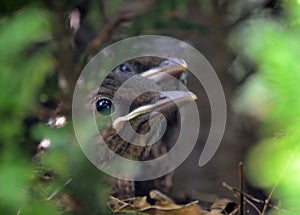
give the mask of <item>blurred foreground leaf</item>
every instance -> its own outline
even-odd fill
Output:
[[[258,93],[255,95],[257,100],[265,99],[265,105],[256,108],[255,103],[248,103],[249,109],[263,109],[264,113],[263,124],[261,128],[261,133],[265,138],[250,152],[247,163],[247,168],[249,176],[254,185],[260,186],[266,189],[266,193],[278,200],[281,206],[289,211],[281,214],[300,214],[299,200],[300,196],[300,150],[299,146],[300,142],[300,98],[300,64],[299,57],[300,45],[299,41],[300,35],[299,27],[300,11],[300,5],[298,0],[286,1],[287,13],[283,20],[279,21],[269,18],[255,18],[244,24],[236,33],[232,42],[233,46],[238,53],[245,58],[257,64],[259,72],[255,75],[255,79],[263,83],[265,90],[263,95]],[[277,212],[273,210],[272,214]]]
[[[56,214],[57,211],[51,203],[45,203],[38,202],[29,196],[28,191],[28,187],[34,171],[34,167],[30,163],[21,151],[22,135],[23,131],[22,122],[23,118],[29,110],[35,106],[37,92],[44,82],[46,75],[53,70],[54,65],[52,56],[48,49],[34,49],[35,43],[49,39],[50,35],[49,15],[44,11],[32,8],[25,8],[7,17],[2,17],[0,23],[0,65],[1,69],[0,78],[0,84],[1,88],[0,95],[0,112],[1,118],[0,131],[1,156],[0,167],[0,214],[16,214],[22,212],[22,214]]]

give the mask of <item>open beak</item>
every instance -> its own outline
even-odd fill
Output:
[[[166,113],[174,111],[178,108],[182,107],[190,102],[194,101],[198,98],[197,97],[196,95],[189,91],[162,91],[164,92],[160,92],[159,99],[154,103],[153,103],[139,107],[134,110],[128,114],[124,116],[119,117],[113,121],[113,126],[116,130],[120,130],[119,129],[122,124],[122,122],[128,121],[138,116],[146,113],[157,112]]]
[[[152,68],[140,74],[142,76],[150,79],[158,83],[167,79],[171,76],[178,78],[182,75],[181,74],[187,70],[187,63],[182,59],[174,58],[170,58],[164,61],[157,67]]]
[[[132,119],[140,115],[147,113],[155,112],[168,113],[176,110],[191,102],[196,100],[197,96],[193,93],[189,91],[159,91],[159,97],[156,102],[149,104],[141,106],[132,111],[126,115],[119,117],[113,121],[113,126],[117,131],[121,128],[123,123]],[[158,67],[152,68],[140,74],[142,76],[150,79],[158,83],[167,79],[172,76],[179,79],[180,75],[187,70],[187,65],[185,61],[180,59],[174,58],[169,58],[161,63]]]

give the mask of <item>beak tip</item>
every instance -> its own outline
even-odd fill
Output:
[[[186,69],[188,68],[187,62],[183,59],[179,58],[171,57],[168,59],[174,62],[179,65],[180,65]]]
[[[188,95],[186,96],[187,98],[187,100],[192,101],[194,101],[198,99],[197,94],[196,96],[193,92],[187,91]]]
[[[192,100],[197,100],[198,98],[194,93],[190,93],[192,94],[191,97]]]

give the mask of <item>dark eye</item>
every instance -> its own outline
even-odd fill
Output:
[[[119,67],[122,72],[131,72],[131,71],[130,67],[124,64],[121,64],[120,67]]]
[[[101,114],[107,116],[111,114],[112,110],[112,102],[111,100],[106,98],[102,98],[102,99],[97,100],[95,104],[96,110]]]

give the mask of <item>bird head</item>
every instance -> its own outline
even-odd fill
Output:
[[[128,144],[133,142],[142,144],[139,146],[134,146],[136,149],[142,146],[146,146],[152,141],[148,138],[156,138],[162,130],[162,125],[158,123],[162,117],[166,117],[170,114],[175,112],[179,108],[196,99],[196,95],[189,91],[168,91],[159,86],[172,77],[177,80],[187,71],[187,64],[182,60],[172,58],[163,60],[157,65],[147,65],[136,60],[130,60],[120,65],[108,74],[93,96],[92,97],[92,103],[94,110],[100,116],[100,123],[102,118],[112,118],[111,124],[103,127],[101,133],[105,141],[112,150],[121,155],[135,159],[142,157],[141,152],[134,155],[129,151],[125,149]],[[146,138],[142,138],[137,134],[147,134],[151,129],[151,133]],[[120,133],[124,134],[121,138]]]

